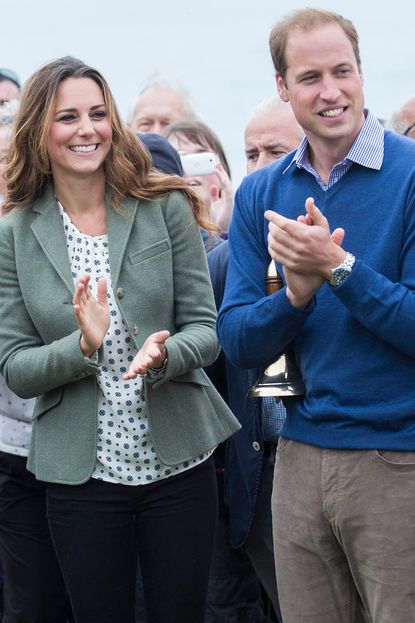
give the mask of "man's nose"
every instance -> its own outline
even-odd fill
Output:
[[[255,168],[255,170],[257,170],[263,167],[273,161],[274,159],[264,150],[259,153]]]
[[[335,101],[339,96],[341,92],[339,88],[335,79],[331,76],[326,76],[328,77],[323,78],[321,85],[320,97],[328,101]]]
[[[162,122],[158,121],[154,121],[151,129],[150,132],[155,133],[161,135],[163,134],[163,131],[165,127]]]

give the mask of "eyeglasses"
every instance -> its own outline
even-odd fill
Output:
[[[411,131],[415,126],[415,122],[413,122],[405,131],[403,134],[404,136],[408,136]]]
[[[8,80],[12,81],[20,90],[20,82],[19,78],[15,72],[9,69],[0,67],[0,80]]]

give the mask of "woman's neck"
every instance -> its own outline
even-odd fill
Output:
[[[105,189],[105,179],[103,174],[84,179],[80,178],[72,179],[68,177],[54,176],[54,190],[56,198],[61,204],[78,230],[90,236],[102,235],[106,233]]]

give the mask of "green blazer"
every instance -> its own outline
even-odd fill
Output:
[[[168,364],[165,373],[156,379],[145,378],[144,387],[149,428],[158,455],[165,464],[174,465],[195,457],[218,444],[241,427],[201,369],[217,358],[218,346],[215,330],[215,308],[201,236],[189,205],[180,193],[172,193],[152,201],[124,200],[120,215],[107,204],[107,225],[112,283],[121,312],[138,349],[150,334],[161,329],[168,329],[172,336],[167,340]],[[0,220],[0,368],[10,388],[21,397],[38,396],[34,413],[32,439],[28,467],[41,480],[71,484],[82,483],[89,479],[95,465],[96,451],[98,389],[95,376],[101,360],[99,351],[97,364],[84,357],[79,346],[80,336],[72,306],[74,288],[62,222],[53,193],[50,188],[46,194],[29,207],[16,210]]]

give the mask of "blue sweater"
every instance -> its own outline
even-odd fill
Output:
[[[218,333],[225,353],[235,364],[247,368],[267,366],[291,343],[306,386],[306,399],[291,398],[286,401],[288,416],[282,435],[291,439],[330,448],[415,450],[415,142],[386,131],[384,162],[379,172],[356,164],[333,186],[324,193],[311,174],[292,165],[284,174],[293,154],[245,178],[238,192],[230,234],[230,258],[224,301],[218,317]],[[266,209],[273,209],[292,219],[303,213],[305,198],[313,196],[317,205],[328,219],[331,229],[342,226],[346,232],[343,247],[357,257],[353,271],[343,285],[335,289],[325,283],[316,293],[315,306],[305,311],[293,308],[286,297],[285,288],[270,297],[265,294],[265,276],[270,259],[267,249],[268,224],[263,215]]]

